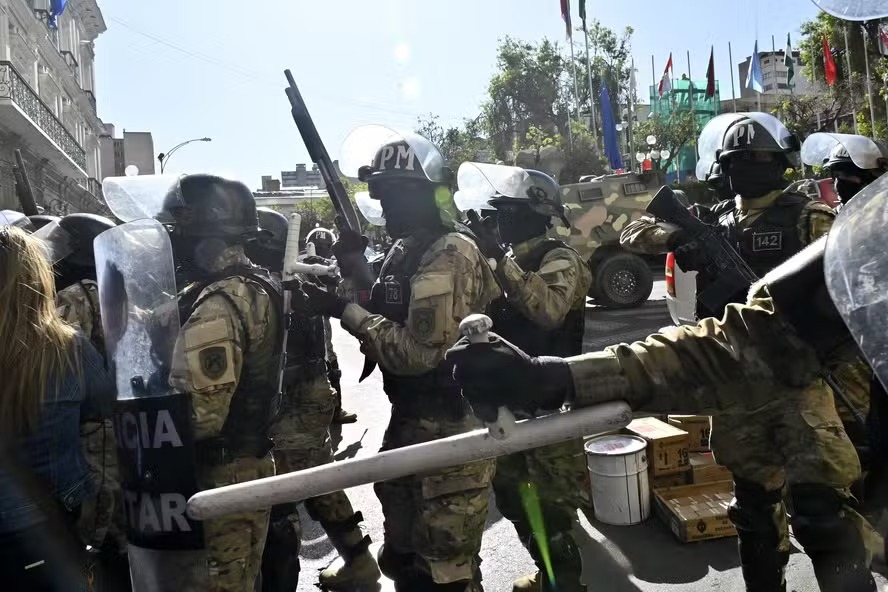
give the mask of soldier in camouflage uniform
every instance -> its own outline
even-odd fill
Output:
[[[368,143],[360,151],[365,157],[358,175],[368,183],[369,195],[357,196],[364,212],[383,207],[387,233],[398,241],[389,251],[366,309],[339,296],[305,286],[312,310],[342,319],[342,326],[359,339],[367,356],[381,367],[385,391],[392,403],[392,416],[384,438],[383,450],[434,440],[480,427],[452,379],[450,366],[443,361],[444,352],[458,337],[459,321],[473,312],[480,312],[500,293],[493,274],[471,237],[455,231],[458,216],[450,188],[452,174],[438,151],[426,140],[415,135],[388,133],[382,141]],[[412,476],[376,484],[375,489],[385,516],[384,544],[378,559],[381,571],[395,580],[397,590],[449,591],[458,592],[480,590],[479,553],[489,498],[488,488],[495,468],[494,461],[480,461],[427,474]],[[362,251],[366,242],[348,232],[338,239]],[[377,200],[368,208],[364,201]],[[362,137],[355,131],[349,139]],[[342,150],[356,155],[360,150]]]
[[[489,312],[497,333],[532,355],[555,355],[563,357],[582,353],[586,297],[591,281],[591,272],[577,252],[559,240],[545,238],[554,218],[564,221],[564,211],[560,201],[560,189],[554,180],[541,172],[493,165],[466,163],[460,167],[459,179],[462,192],[464,172],[473,168],[483,173],[488,181],[495,179],[488,204],[496,208],[496,230],[491,231],[486,220],[479,220],[474,211],[468,212],[471,227],[485,256],[496,262],[496,274],[506,294],[490,306]],[[578,508],[591,510],[588,477],[583,441],[579,439],[498,458],[493,484],[498,508],[514,525],[522,542],[534,558],[538,572],[515,581],[513,591],[543,590],[544,559],[536,543],[519,494],[522,483],[529,481],[535,484],[539,492],[551,560],[558,591],[567,592],[586,590],[581,583],[582,564],[579,550],[570,534]],[[508,256],[500,242],[513,248]]]
[[[827,232],[836,216],[832,209],[803,195],[786,190],[785,169],[792,165],[789,155],[798,148],[765,125],[773,119],[761,118],[763,114],[740,115],[725,130],[717,160],[737,197],[720,202],[710,209],[697,206],[697,215],[708,222],[720,225],[744,261],[760,277]],[[749,590],[776,590],[784,587],[783,574],[791,548],[782,500],[786,477],[784,467],[769,455],[757,454],[762,445],[771,441],[765,435],[775,419],[764,414],[721,413],[713,418],[710,444],[717,461],[731,470],[735,484],[735,500],[729,515],[738,530],[741,563]],[[649,254],[675,251],[677,263],[685,270],[700,269],[699,243],[676,227],[662,227],[652,218],[645,217],[627,226],[621,236],[621,242],[626,249]],[[831,396],[830,388],[820,379],[806,388],[813,400]],[[720,317],[723,311],[708,310],[698,299],[697,318]],[[849,487],[859,475],[859,463],[855,462],[852,481],[832,486]],[[698,294],[703,284],[716,280],[698,274]]]
[[[845,358],[856,349],[829,298],[823,279],[824,238],[776,269],[754,287],[747,305],[728,304],[721,321],[708,317],[693,327],[675,327],[631,345],[621,345],[567,359],[529,357],[493,334],[488,345],[461,341],[446,357],[456,363],[455,374],[468,398],[488,406],[506,405],[519,409],[540,407],[541,399],[549,409],[565,400],[561,389],[568,389],[567,402],[580,407],[613,400],[626,399],[633,408],[656,413],[709,414],[737,425],[742,416],[749,428],[732,436],[734,449],[727,449],[728,462],[746,471],[743,476],[770,487],[764,493],[772,496],[770,506],[744,508],[735,501],[729,512],[741,534],[742,568],[748,590],[784,590],[783,565],[773,552],[787,536],[786,513],[780,494],[785,484],[793,505],[792,524],[795,536],[812,561],[822,592],[874,592],[865,540],[869,533],[865,521],[858,513],[848,487],[861,473],[857,457],[836,413],[831,394],[822,382],[823,362]],[[522,384],[550,385],[519,402]],[[750,573],[751,558],[760,571]]]
[[[329,427],[334,413],[334,394],[328,381],[325,360],[325,322],[319,317],[310,317],[294,313],[289,316],[287,363],[284,376],[284,390],[279,417],[273,427],[274,453],[277,474],[305,469],[334,461]],[[354,511],[346,494],[340,491],[306,500],[305,505],[310,517],[319,522],[344,561],[343,565],[325,570],[320,574],[319,583],[330,590],[371,590],[380,576],[374,559],[367,549],[371,539],[364,536],[359,526],[363,515]],[[262,585],[265,592],[292,591],[297,587],[300,565],[301,525],[296,503],[276,505],[272,509],[267,542],[263,558]],[[246,253],[250,260],[279,275],[282,271],[288,228],[287,218],[278,212],[265,208],[258,208],[261,235],[246,245]]]
[[[98,551],[103,585],[115,589],[126,589],[129,584],[124,517],[121,504],[116,445],[111,418],[82,418],[80,429],[81,440],[93,481],[99,486],[95,497],[85,500],[78,523],[82,540],[89,546]],[[75,213],[58,220],[60,234],[65,236],[72,253],[55,264],[57,279],[57,309],[61,317],[84,333],[100,353],[105,353],[93,248],[93,239],[104,231],[115,226],[112,220],[98,215]]]
[[[244,253],[243,243],[258,232],[257,212],[252,194],[244,184],[212,175],[198,174],[183,176],[168,194],[159,219],[170,226],[173,251],[187,285],[180,293],[180,310],[183,323],[173,356],[170,385],[191,396],[198,489],[208,489],[274,475],[269,429],[277,400],[280,376],[280,345],[282,341],[282,304],[278,282],[266,271],[251,265]],[[269,520],[269,510],[233,514],[202,522],[206,548],[186,571],[168,576],[182,578],[178,590],[252,591],[260,568]]]

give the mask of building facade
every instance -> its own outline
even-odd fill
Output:
[[[0,207],[18,209],[13,177],[14,150],[21,150],[36,201],[47,213],[64,214],[76,211],[108,213],[101,199],[99,139],[104,127],[96,112],[94,69],[94,40],[107,29],[96,0],[68,0],[61,15],[51,15],[50,0],[0,0]]]
[[[155,162],[153,138],[151,132],[132,132],[124,130],[122,138],[115,137],[115,125],[106,123],[99,139],[100,156],[99,169],[99,180],[111,176],[123,176],[127,167],[134,164],[138,169],[138,174],[143,175],[155,174]]]
[[[774,107],[786,96],[791,94],[804,95],[816,92],[816,85],[807,79],[802,72],[802,63],[799,51],[793,51],[794,75],[790,85],[787,81],[788,70],[784,62],[784,50],[778,51],[760,52],[759,56],[763,85],[763,91],[760,98],[763,111]],[[756,91],[746,86],[746,82],[752,58],[748,56],[738,67],[739,94],[737,100],[745,105],[753,104],[758,105],[759,95]]]

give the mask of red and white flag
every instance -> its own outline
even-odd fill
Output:
[[[672,55],[671,53],[662,77],[659,83],[658,91],[660,96],[662,97],[664,93],[668,93],[672,91],[672,84],[671,79],[673,66]]]
[[[886,28],[888,28],[888,23],[881,23],[878,28],[879,30],[879,47],[881,55],[885,56],[888,55],[888,32],[886,32]]]

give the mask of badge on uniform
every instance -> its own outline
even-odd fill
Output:
[[[388,304],[403,304],[401,285],[397,282],[385,282],[385,302]]]
[[[431,308],[423,308],[411,311],[411,315],[413,319],[413,328],[417,337],[422,340],[427,339],[432,335],[435,329],[435,309]]]
[[[752,236],[752,248],[753,252],[772,251],[778,251],[782,250],[782,231],[772,231],[770,232],[754,232]]]
[[[225,348],[219,346],[205,348],[199,352],[199,359],[202,371],[207,378],[211,380],[216,380],[222,377],[227,369],[227,357]]]

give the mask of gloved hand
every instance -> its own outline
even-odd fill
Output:
[[[445,359],[454,364],[453,376],[462,388],[463,395],[469,400],[476,415],[485,422],[492,423],[496,421],[499,407],[504,406],[514,411],[519,411],[532,414],[538,410],[552,410],[560,408],[573,391],[573,378],[566,360],[554,357],[531,357],[514,345],[493,333],[489,333],[488,343],[473,344],[465,336],[446,352]]]
[[[312,316],[322,315],[337,318],[341,318],[345,308],[349,301],[332,292],[327,291],[310,282],[299,282],[297,287],[296,281],[284,282],[284,288],[292,291],[291,302],[291,310],[297,313]]]
[[[674,249],[675,261],[684,271],[703,271],[706,266],[706,255],[702,248],[702,244],[697,241],[693,241],[680,245]]]
[[[311,265],[317,264],[322,265],[331,265],[330,261],[320,256],[315,255],[313,256],[307,256],[300,262]]]
[[[489,218],[480,219],[479,215],[473,210],[469,210],[466,214],[467,220],[467,224],[477,239],[478,246],[486,258],[494,259],[498,263],[505,255],[505,251],[500,244],[495,230],[495,226]]]
[[[337,225],[340,230],[339,239],[332,244],[332,251],[336,259],[342,276],[347,278],[351,277],[357,266],[362,265],[366,267],[367,263],[364,253],[369,244],[369,238],[353,230],[349,229],[343,225],[339,224],[340,217],[337,217]]]
[[[678,229],[671,233],[667,239],[666,244],[669,251],[674,251],[680,247],[693,241],[693,237],[686,231],[682,229]]]

